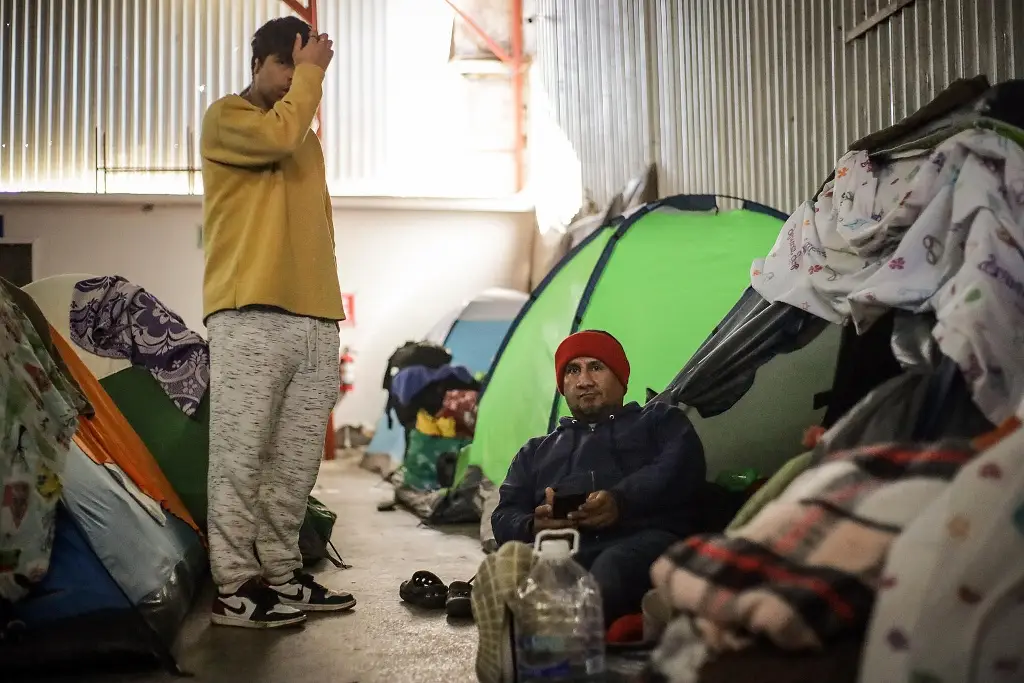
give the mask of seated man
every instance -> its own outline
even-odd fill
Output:
[[[639,612],[642,598],[651,585],[649,571],[654,561],[672,544],[697,530],[697,494],[706,477],[703,447],[688,418],[676,407],[661,403],[623,405],[630,369],[624,350],[615,338],[603,331],[583,331],[566,338],[555,353],[556,379],[573,417],[563,418],[552,434],[532,439],[515,455],[500,491],[500,500],[492,516],[492,528],[499,546],[510,541],[534,542],[535,533],[546,529],[579,528],[582,546],[575,559],[593,574],[602,592],[607,625],[625,615]],[[563,519],[553,517],[555,492],[586,492],[586,502]]]

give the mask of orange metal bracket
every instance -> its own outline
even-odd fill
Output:
[[[444,0],[459,17],[465,22],[468,27],[482,39],[493,54],[512,71],[513,102],[515,127],[515,140],[514,145],[516,176],[516,190],[521,192],[525,183],[524,94],[523,64],[523,7],[522,0],[510,0],[511,56],[470,17],[451,0]]]
[[[311,26],[315,29],[317,28],[317,4],[316,0],[308,0],[308,5],[303,5],[297,0],[282,0],[288,7]]]

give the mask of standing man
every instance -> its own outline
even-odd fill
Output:
[[[252,40],[251,85],[239,95],[228,95],[212,104],[202,121],[201,148],[204,189],[204,312],[211,354],[211,392],[209,486],[209,539],[212,574],[219,589],[212,608],[213,623],[253,628],[272,628],[303,623],[306,611],[348,610],[357,602],[350,594],[331,591],[303,572],[298,537],[307,501],[318,474],[328,420],[339,394],[339,321],[344,319],[335,255],[335,238],[322,149],[311,125],[322,97],[322,83],[333,56],[332,41],[295,17],[273,19],[258,30]]]

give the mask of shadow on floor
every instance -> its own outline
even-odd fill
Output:
[[[329,565],[317,575],[324,584],[353,593],[359,602],[350,614],[311,616],[303,627],[287,631],[261,632],[210,626],[207,613],[212,595],[212,585],[199,599],[174,648],[179,666],[193,677],[181,679],[164,672],[83,674],[46,680],[81,683],[164,683],[187,681],[202,683],[286,683],[292,681],[320,681],[327,683],[425,683],[475,681],[476,628],[471,622],[449,621],[444,613],[409,609],[398,597],[398,586],[420,568],[430,570],[446,581],[470,579],[483,557],[477,534],[461,528],[455,533],[420,526],[419,520],[405,511],[378,512],[375,505],[390,494],[390,488],[378,486],[380,478],[347,461],[325,462],[314,495],[339,514],[333,540],[351,569],[341,571]]]

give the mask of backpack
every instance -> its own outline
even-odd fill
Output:
[[[308,567],[316,564],[325,559],[329,561],[337,567],[344,569],[350,568],[341,557],[338,551],[331,541],[331,537],[334,525],[338,516],[313,496],[309,496],[307,506],[305,518],[300,528],[299,539],[300,552],[304,566]],[[329,548],[334,551],[334,556],[329,552]]]
[[[430,368],[438,368],[449,364],[452,359],[451,354],[441,346],[428,341],[416,342],[409,341],[394,352],[388,360],[383,380],[382,386],[388,393],[387,401],[384,412],[387,417],[389,429],[393,427],[392,412],[397,413],[398,405],[391,393],[392,380],[399,371],[407,367],[418,365]]]

